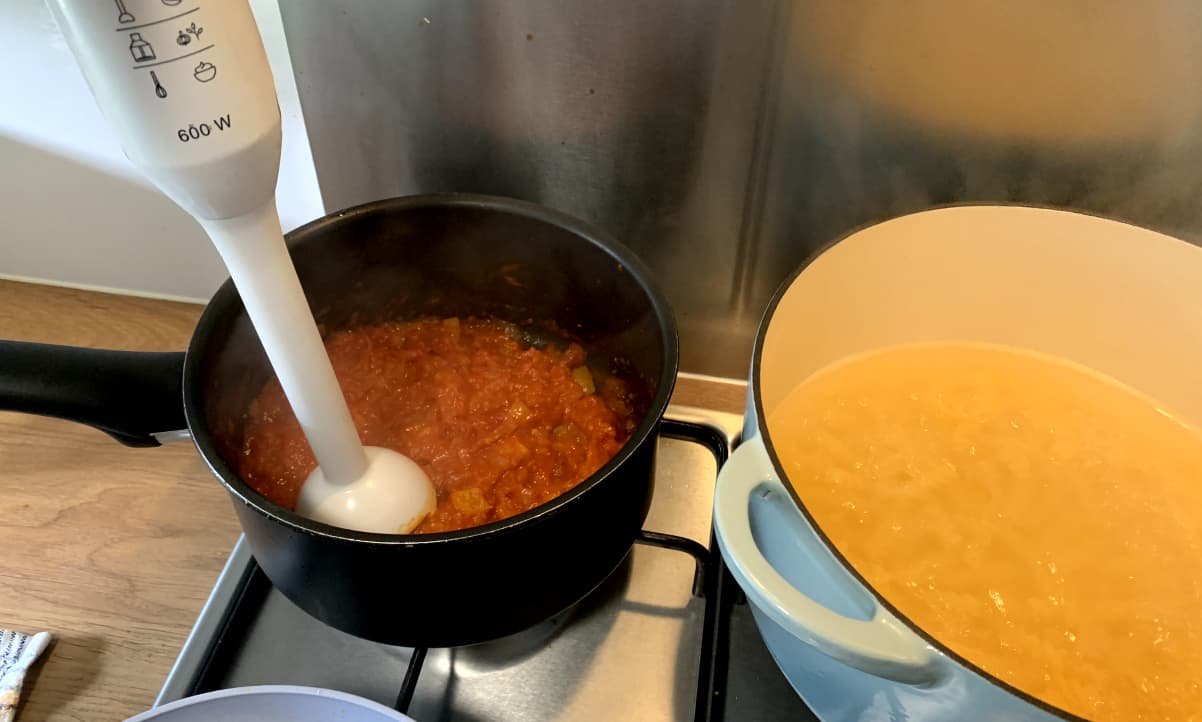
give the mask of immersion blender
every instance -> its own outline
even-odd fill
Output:
[[[118,135],[126,155],[168,196],[197,219],[219,251],[319,465],[302,487],[296,511],[313,519],[341,527],[381,533],[410,532],[433,508],[436,498],[428,477],[415,462],[392,450],[362,446],[284,242],[274,197],[280,158],[281,122],[274,84],[261,40],[247,0],[190,0],[170,5],[154,0],[47,0],[105,116]]]

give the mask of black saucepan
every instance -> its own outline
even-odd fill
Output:
[[[305,611],[335,628],[379,642],[415,646],[454,646],[487,641],[519,631],[566,609],[589,593],[622,562],[643,522],[651,501],[657,432],[675,380],[679,344],[672,314],[646,268],[632,253],[592,227],[554,211],[514,200],[466,195],[433,195],[386,200],[335,213],[296,230],[288,238],[297,270],[319,324],[329,332],[368,323],[429,315],[493,317],[513,322],[537,334],[550,331],[573,338],[635,384],[645,399],[643,417],[629,441],[610,462],[567,494],[519,516],[468,530],[426,535],[388,535],[354,532],[314,522],[266,500],[241,480],[230,460],[239,448],[245,410],[272,373],[232,282],[225,283],[204,310],[186,354],[115,352],[0,341],[0,408],[86,422],[133,446],[157,446],[156,432],[188,428],[203,459],[227,488],[254,557],[277,588]]]

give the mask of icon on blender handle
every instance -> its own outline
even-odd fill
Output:
[[[115,0],[119,15],[118,16],[118,24],[127,24],[135,21],[135,16],[126,9],[124,0]]]
[[[150,43],[142,38],[141,33],[135,32],[130,34],[130,52],[135,62],[143,62],[156,59],[156,55],[154,50]]]
[[[150,77],[154,85],[155,94],[158,98],[165,99],[168,94],[166,89],[160,82],[155,71],[151,69],[150,73]]]
[[[204,83],[212,81],[218,72],[214,64],[202,61],[194,69],[193,74],[197,81]]]
[[[179,31],[176,42],[181,46],[187,46],[192,40],[194,36],[197,40],[203,32],[203,27],[198,27],[196,23],[192,22],[187,28]]]

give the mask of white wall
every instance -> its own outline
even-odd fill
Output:
[[[0,169],[0,276],[139,294],[206,300],[227,275],[220,260],[196,222],[150,186],[127,160],[106,125],[43,0],[0,0]],[[287,230],[324,214],[276,0],[251,0],[275,76],[283,120],[283,156],[277,194],[282,223]],[[139,4],[160,0],[125,0],[134,13]]]

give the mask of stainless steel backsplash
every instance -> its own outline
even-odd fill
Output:
[[[593,221],[636,250],[654,268],[680,320],[683,370],[732,377],[745,376],[756,324],[777,286],[814,250],[858,225],[935,205],[969,201],[1010,201],[1084,209],[1195,239],[1202,230],[1202,5],[1188,0],[1129,1],[947,0],[406,0],[287,0],[281,9],[323,198],[330,210],[388,196],[437,191],[468,191],[526,198]]]

